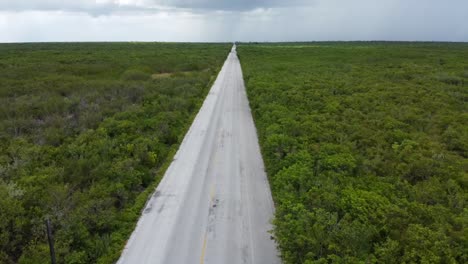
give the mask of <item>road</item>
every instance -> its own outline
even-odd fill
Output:
[[[255,129],[246,94],[242,73],[235,46],[232,50],[164,177],[148,202],[137,225],[117,264],[129,264],[162,263],[166,264],[189,263],[224,264],[259,263],[271,264],[280,263],[275,243],[269,234],[274,208]]]

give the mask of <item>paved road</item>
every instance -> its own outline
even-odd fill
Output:
[[[234,46],[199,112],[166,174],[148,203],[118,263],[123,264],[133,264],[158,263],[165,264],[192,263],[223,264],[260,263],[271,264],[280,263],[275,244],[268,232],[272,228],[270,223],[274,210],[272,199],[259,148],[257,137],[246,94],[240,64]]]

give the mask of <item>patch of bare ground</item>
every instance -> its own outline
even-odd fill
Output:
[[[156,74],[152,74],[151,77],[152,79],[156,79],[167,78],[173,75],[173,73],[154,73]]]
[[[188,75],[192,73],[194,73],[197,71],[183,71],[181,72],[171,72],[155,73],[151,75],[151,78],[154,79],[168,78],[173,76],[176,75]],[[201,70],[204,72],[210,71],[210,68],[205,68],[207,69]]]

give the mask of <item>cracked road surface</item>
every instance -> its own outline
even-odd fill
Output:
[[[271,238],[270,232],[274,208],[255,129],[246,94],[240,63],[234,46],[216,80],[164,177],[147,204],[138,223],[117,264],[137,264],[156,263],[167,264],[190,263],[223,264],[260,263],[271,264],[280,263],[275,243]]]

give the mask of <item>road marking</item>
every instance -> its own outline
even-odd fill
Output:
[[[206,232],[205,232],[203,244],[200,260],[200,264],[204,264],[205,257],[206,247],[207,241],[207,237]]]
[[[207,244],[207,234],[205,230],[205,232],[203,242],[202,250],[200,260],[200,264],[204,264],[206,250]],[[214,196],[215,190],[214,185],[211,185],[210,192],[210,201],[209,205],[210,209],[214,200]]]
[[[173,161],[156,190],[166,194],[158,198],[152,197],[167,206],[158,214],[142,214],[118,264],[172,264],[199,263],[204,264],[229,262],[236,263],[259,261],[259,263],[280,264],[275,243],[264,230],[271,229],[270,219],[274,210],[268,182],[265,173],[255,128],[242,78],[241,66],[235,51],[230,54],[185,137]],[[246,165],[246,172],[242,179],[238,176],[237,161]],[[245,208],[242,200],[249,205],[249,213]],[[153,211],[160,207],[155,207],[153,199]],[[208,199],[209,208],[205,207]]]
[[[214,185],[211,185],[210,198],[210,203],[213,202],[214,198]]]

